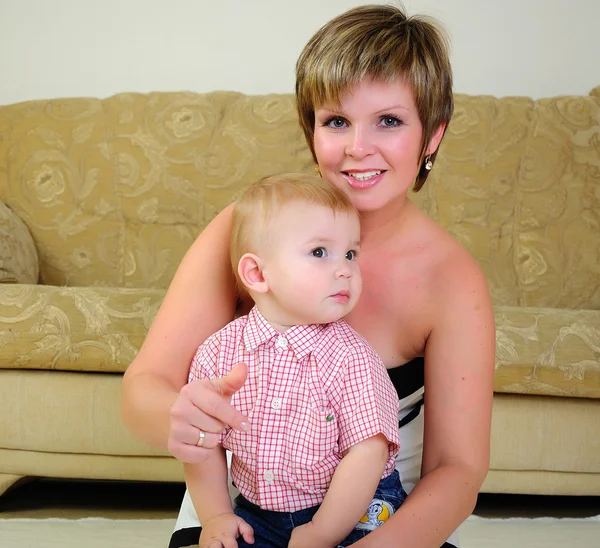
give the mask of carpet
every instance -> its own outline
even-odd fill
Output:
[[[0,519],[0,548],[73,548],[77,547],[96,548],[166,548],[175,520],[111,520],[99,518],[89,518],[76,520],[56,519],[4,519]],[[461,548],[600,548],[600,516],[580,519],[535,518],[486,519],[472,515],[460,528]]]

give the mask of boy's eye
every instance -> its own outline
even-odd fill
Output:
[[[357,256],[357,252],[355,250],[351,250],[346,253],[346,259],[351,261],[355,260]]]
[[[321,258],[325,257],[326,253],[325,249],[321,247],[317,248],[315,248],[315,249],[311,251],[311,253],[314,257]]]

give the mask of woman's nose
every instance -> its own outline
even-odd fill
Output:
[[[348,134],[348,141],[345,152],[349,156],[358,159],[366,157],[374,152],[374,145],[369,137],[369,133],[364,129],[355,126]]]

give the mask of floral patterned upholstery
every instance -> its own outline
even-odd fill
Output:
[[[39,253],[40,285],[32,285],[38,277],[19,280],[29,284],[0,285],[0,368],[104,372],[122,372],[135,354],[181,258],[198,233],[250,183],[262,176],[282,171],[313,172],[312,160],[298,125],[292,95],[247,96],[229,91],[204,94],[182,93],[121,94],[105,99],[66,99],[30,102],[0,107],[0,197],[28,227]],[[456,110],[430,179],[413,200],[468,248],[486,272],[495,305],[497,325],[497,365],[495,388],[497,392],[600,398],[600,87],[587,96],[543,99],[456,96]]]
[[[26,226],[15,213],[2,202],[0,202],[0,283],[37,283],[39,275],[39,261],[34,242]]]

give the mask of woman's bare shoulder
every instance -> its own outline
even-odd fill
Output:
[[[437,259],[433,262],[431,270],[431,277],[434,284],[442,294],[450,292],[475,290],[488,292],[487,285],[484,274],[479,264],[465,247],[443,228],[438,227]]]
[[[446,230],[424,214],[420,213],[415,231],[418,245],[423,251],[423,267],[427,274],[427,280],[431,290],[437,294],[458,289],[462,287],[469,288],[475,279],[484,280],[483,272],[479,264],[465,247]]]
[[[460,321],[471,322],[474,316],[484,315],[487,321],[492,319],[492,306],[487,281],[480,265],[464,246],[448,232],[427,217],[420,228],[421,244],[423,252],[420,271],[424,282],[424,311],[426,315],[427,333],[438,327],[447,328],[444,322],[453,323]]]

